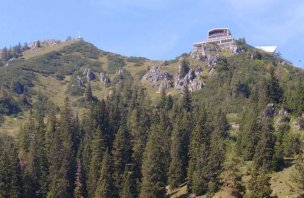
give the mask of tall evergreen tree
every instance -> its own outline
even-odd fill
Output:
[[[241,155],[242,156],[244,160],[252,160],[253,157],[255,152],[256,145],[258,141],[260,128],[258,121],[257,113],[256,113],[254,108],[246,108],[243,113],[238,136],[237,137],[236,150],[237,154]]]
[[[169,184],[174,188],[179,187],[177,186],[181,184],[185,180],[187,171],[189,157],[188,155],[190,136],[192,127],[190,123],[190,115],[189,113],[185,113],[180,115],[182,117],[178,118],[178,119],[176,124],[174,128],[171,140],[171,161],[169,171]]]
[[[281,103],[283,100],[283,90],[280,86],[279,81],[275,75],[275,73],[274,68],[271,68],[270,73],[270,79],[268,83],[267,89],[268,95],[270,99],[271,102],[276,103]]]
[[[301,145],[300,151],[295,161],[295,171],[294,173],[295,177],[294,175],[296,182],[301,186],[299,187],[304,188],[304,160],[303,145]]]
[[[254,172],[250,181],[249,182],[249,193],[247,193],[247,196],[251,198],[259,198],[264,197],[266,198],[271,197],[272,191],[270,185],[270,178],[268,174],[266,172],[257,170],[257,172]]]
[[[3,198],[9,197],[16,198],[20,198],[24,197],[23,184],[21,173],[21,168],[16,146],[15,146],[12,138],[10,137],[0,135],[0,151],[1,149],[0,156],[0,197]]]
[[[159,116],[155,117],[153,123],[149,132],[149,136],[147,144],[145,149],[142,168],[142,173],[143,177],[140,194],[140,198],[158,198],[165,197],[165,186],[167,181],[166,172],[167,172],[166,165],[166,150],[163,145],[164,138],[163,137],[163,132],[160,128],[159,124]]]
[[[260,138],[258,144],[256,148],[255,154],[253,159],[254,163],[256,169],[261,169],[261,168],[266,171],[272,170],[273,168],[273,163],[272,165],[273,160],[274,150],[275,141],[273,133],[274,130],[272,124],[272,120],[268,118],[267,118],[261,121],[262,125],[260,134]]]
[[[181,106],[181,108],[187,111],[188,112],[190,112],[192,109],[192,101],[191,94],[190,94],[188,86],[185,86],[183,90],[183,96],[181,98],[181,102],[180,100]]]
[[[136,184],[132,172],[126,169],[123,177],[122,188],[119,195],[120,195],[120,198],[133,198],[137,197],[136,194]]]
[[[109,153],[108,150],[107,150],[104,155],[102,162],[102,165],[99,179],[97,184],[97,188],[95,193],[95,197],[98,198],[114,198],[116,193],[115,194],[115,189],[112,176],[113,172],[113,162]]]
[[[81,163],[79,159],[77,162],[77,167],[75,184],[74,193],[74,198],[84,198],[83,180],[82,169]]]
[[[54,197],[73,197],[74,181],[76,169],[76,155],[75,157],[76,151],[72,149],[74,148],[74,143],[72,139],[74,131],[74,121],[68,97],[67,99],[66,97],[64,106],[61,110],[59,122],[59,126],[55,133],[54,141],[50,150],[50,175],[49,173],[50,185],[48,195],[49,198]]]
[[[84,94],[85,100],[87,102],[91,102],[93,100],[93,96],[91,86],[89,81],[87,85],[88,86],[86,86]]]
[[[101,133],[99,129],[97,129],[90,143],[91,151],[91,156],[89,164],[89,170],[87,174],[87,188],[89,197],[93,197],[95,193],[97,186],[98,179],[100,175],[101,162],[103,158],[103,156],[105,149],[104,142],[101,136]]]
[[[188,184],[188,191],[190,192],[192,191],[193,181],[193,175],[196,170],[196,165],[198,162],[200,156],[199,155],[201,145],[207,143],[208,139],[208,133],[206,124],[207,120],[207,114],[205,110],[205,108],[204,107],[200,114],[197,114],[197,118],[194,129],[193,130],[191,134],[189,149],[189,163],[187,175],[188,175],[188,181],[187,186]]]
[[[125,167],[130,163],[131,163],[131,155],[132,157],[131,144],[130,136],[126,123],[125,118],[123,118],[122,122],[118,131],[116,135],[115,140],[113,146],[112,155],[113,153],[114,171],[114,179],[116,184],[116,188],[120,191],[121,187]]]

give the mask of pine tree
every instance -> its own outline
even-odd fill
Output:
[[[147,144],[145,149],[142,168],[142,174],[143,176],[140,194],[140,198],[160,198],[165,197],[165,187],[167,180],[166,174],[167,170],[166,167],[166,163],[167,157],[166,150],[163,145],[164,138],[163,137],[163,132],[160,128],[159,124],[159,117],[156,117],[154,121],[149,132],[149,136]]]
[[[98,198],[110,198],[114,197],[115,193],[115,190],[112,176],[113,172],[113,163],[110,155],[107,150],[105,153],[104,157],[103,157],[101,170],[99,179],[97,184],[97,188],[95,193],[95,197]]]
[[[187,184],[189,193],[190,192],[192,192],[193,183],[193,179],[194,173],[198,176],[200,170],[196,170],[198,162],[202,156],[200,156],[200,148],[203,144],[204,148],[204,152],[205,152],[209,145],[209,135],[208,133],[206,124],[207,120],[207,114],[205,110],[205,108],[203,108],[200,114],[197,115],[197,119],[195,125],[195,126],[191,134],[189,149],[189,163],[187,175],[188,175],[188,182]],[[206,154],[205,157],[207,156]]]
[[[85,100],[87,102],[91,102],[93,100],[93,96],[91,86],[89,81],[87,85],[88,86],[86,86],[84,94]]]
[[[272,170],[273,168],[273,163],[272,165],[274,152],[275,138],[274,140],[272,121],[271,119],[265,119],[260,122],[262,122],[262,126],[260,134],[260,139],[256,148],[255,154],[253,159],[254,163],[256,169],[261,169],[261,168],[266,171]]]
[[[7,197],[18,198],[22,198],[24,193],[23,188],[23,183],[21,173],[21,169],[20,162],[18,156],[17,149],[14,144],[14,140],[10,137],[0,135],[0,151],[1,149],[0,156],[0,197],[6,198]]]
[[[165,89],[162,89],[160,93],[160,96],[159,107],[164,109],[165,107],[166,109],[167,99],[166,93]]]
[[[185,111],[190,112],[192,109],[192,100],[189,90],[188,86],[185,86],[183,92],[183,96],[181,98],[181,103],[180,101],[182,109],[187,110]]]
[[[171,146],[171,161],[168,175],[169,177],[169,183],[172,188],[177,188],[183,181],[184,177],[182,167],[181,151],[181,146],[182,140],[179,138],[181,138],[180,129],[175,129],[173,133],[173,136]]]
[[[133,173],[130,171],[126,169],[123,177],[122,188],[120,192],[120,198],[135,198],[136,196],[136,188],[135,184],[136,184],[134,180]]]
[[[123,118],[122,122],[118,131],[116,135],[115,140],[113,146],[112,155],[113,153],[114,171],[114,180],[116,184],[116,189],[120,190],[122,182],[124,170],[127,164],[131,163],[132,150],[131,152],[131,142],[129,132],[127,127],[126,124],[125,118]]]
[[[103,154],[105,150],[104,142],[101,136],[101,133],[99,129],[97,129],[90,143],[91,151],[91,157],[89,160],[89,170],[87,174],[87,188],[89,197],[93,197],[95,193],[97,186],[98,179],[100,175],[100,172],[101,162],[103,158]]]
[[[214,126],[214,129],[211,135],[210,152],[209,165],[211,177],[208,186],[208,191],[211,192],[216,192],[218,189],[220,183],[220,179],[219,177],[222,171],[224,159],[225,159],[225,146],[223,134],[225,134],[225,127],[222,126],[222,123],[220,123],[221,119],[222,118],[218,117],[216,122]],[[218,116],[222,115],[218,114]]]
[[[270,73],[270,77],[271,77],[268,83],[267,90],[267,92],[271,102],[276,103],[281,103],[283,100],[283,89],[280,87],[279,80],[276,78],[274,68],[271,68]]]
[[[266,198],[271,197],[272,191],[270,185],[270,178],[266,172],[262,171],[257,171],[252,174],[252,177],[250,181],[249,182],[249,190],[250,192],[246,195],[250,198],[259,198],[264,197]]]
[[[189,136],[191,131],[191,127],[190,127],[188,122],[189,120],[189,116],[185,114],[184,116],[178,119],[173,131],[171,145],[171,160],[168,177],[169,175],[169,184],[174,188],[178,187],[185,179],[186,177],[186,170],[188,163],[188,154]]]
[[[82,169],[80,160],[78,160],[77,163],[77,167],[76,176],[74,192],[74,198],[84,198],[83,194],[84,194],[83,184],[83,180]]]
[[[260,128],[258,121],[257,114],[254,107],[252,108],[246,108],[243,113],[238,136],[237,138],[236,149],[237,154],[241,155],[242,156],[244,160],[252,160],[253,157],[255,152],[256,147],[258,140]]]
[[[181,64],[180,67],[180,72],[179,70],[180,74],[181,79],[182,78],[188,73],[189,69],[189,62],[187,60],[183,59]]]
[[[72,197],[73,193],[74,185],[74,181],[76,169],[76,152],[77,151],[73,150],[75,144],[72,139],[74,131],[74,121],[68,98],[66,98],[65,103],[61,110],[58,128],[55,133],[53,142],[51,143],[49,165],[50,163],[49,174],[50,185],[49,188],[48,197]]]
[[[304,160],[303,145],[301,145],[300,151],[295,161],[295,170],[294,174],[295,173],[294,177],[296,181],[300,186],[303,190],[304,186]]]
[[[223,167],[223,171],[221,174],[221,181],[223,185],[222,188],[227,191],[230,192],[230,195],[237,198],[240,197],[242,197],[242,194],[243,190],[241,177],[240,172],[240,167],[241,163],[239,159],[238,158],[233,156],[232,158],[226,161]]]

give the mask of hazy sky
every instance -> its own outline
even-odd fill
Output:
[[[153,59],[170,59],[174,58],[182,53],[191,51],[193,42],[204,40],[209,29],[216,27],[229,27],[235,38],[246,38],[247,43],[254,45],[277,45],[283,57],[292,61],[295,65],[304,67],[304,0],[183,0],[9,0],[1,2],[0,19],[0,47],[9,46],[16,44],[47,38],[65,39],[69,36],[76,37],[80,31],[85,40],[91,42],[102,49],[126,55],[143,56]]]

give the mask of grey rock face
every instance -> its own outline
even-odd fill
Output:
[[[86,87],[85,86],[83,82],[80,77],[81,76],[77,76],[77,82],[78,86],[82,87]]]
[[[116,75],[122,76],[124,72],[124,70],[122,69],[120,69],[116,71]]]
[[[161,92],[161,91],[169,89],[173,87],[173,82],[170,80],[165,80],[164,82],[160,84],[159,88],[159,92]]]
[[[153,66],[142,78],[142,80],[147,81],[153,82],[152,83],[152,85],[156,86],[158,81],[165,80],[170,80],[173,76],[172,74],[166,71],[162,71],[158,66]]]
[[[181,71],[176,74],[172,80],[173,76],[170,72],[161,70],[158,66],[154,66],[142,77],[142,81],[149,81],[151,82],[153,87],[158,87],[160,91],[169,89],[174,87],[175,88],[181,90],[183,90],[185,86],[188,86],[189,90],[190,91],[194,91],[202,89],[204,87],[204,83],[201,77],[200,76],[201,71],[202,73],[202,68],[198,68],[197,70],[190,68],[189,70],[183,78],[181,75]],[[160,83],[158,82],[161,81]]]
[[[200,78],[202,77],[199,77],[195,79],[190,83],[189,87],[189,91],[191,92],[202,89],[204,86],[205,85],[202,79]]]
[[[86,76],[88,81],[95,80],[96,78],[95,74],[93,73],[91,69],[87,68],[85,69],[84,70],[83,75],[85,75]]]
[[[195,70],[194,69],[190,69],[187,74],[186,74],[184,78],[181,78],[180,73],[177,73],[177,74],[174,79],[174,87],[178,89],[182,89],[185,87],[183,86],[188,86],[190,92],[202,89],[204,85],[204,83],[201,77],[200,76],[195,74]]]
[[[110,79],[107,77],[105,73],[100,73],[100,81],[105,84],[105,85],[110,83]]]

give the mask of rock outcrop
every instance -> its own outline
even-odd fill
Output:
[[[182,89],[185,87],[183,86],[188,86],[190,92],[191,91],[195,91],[203,88],[204,84],[202,79],[200,76],[201,71],[202,73],[202,69],[200,68],[197,70],[190,68],[187,74],[183,77],[181,76],[181,72],[183,71],[179,71],[176,75],[174,79],[174,87],[178,89]],[[180,69],[182,68],[180,67],[179,67]]]
[[[190,91],[194,91],[202,89],[204,85],[204,83],[200,75],[203,70],[200,66],[196,69],[190,68],[185,71],[188,73],[182,72],[183,69],[180,65],[179,70],[179,72],[175,75],[173,80],[173,76],[170,72],[162,70],[158,66],[154,66],[142,77],[142,81],[147,81],[151,82],[153,87],[158,87],[160,91],[169,89],[174,87],[175,88],[181,90],[183,90],[185,86],[188,86],[189,90]],[[184,76],[182,76],[182,73],[184,73]]]
[[[85,87],[84,83],[81,79],[80,76],[77,76],[77,83],[79,87]]]
[[[100,73],[100,81],[104,84],[106,85],[110,83],[110,80],[105,73]]]
[[[173,82],[170,80],[166,80],[160,84],[159,88],[159,92],[164,91],[162,90],[167,90],[173,87]]]
[[[49,39],[50,40],[36,41],[32,42],[28,44],[28,48],[32,50],[34,50],[41,47],[53,47],[57,45],[62,43],[62,41],[61,40]]]
[[[93,73],[91,69],[87,68],[85,68],[83,74],[85,76],[86,76],[88,81],[91,81],[96,79],[96,77],[94,73]]]
[[[168,80],[172,79],[173,75],[170,72],[166,71],[162,71],[158,66],[153,66],[142,78],[143,81],[150,81],[152,84],[152,86],[156,86],[158,85],[158,81],[167,80]]]

